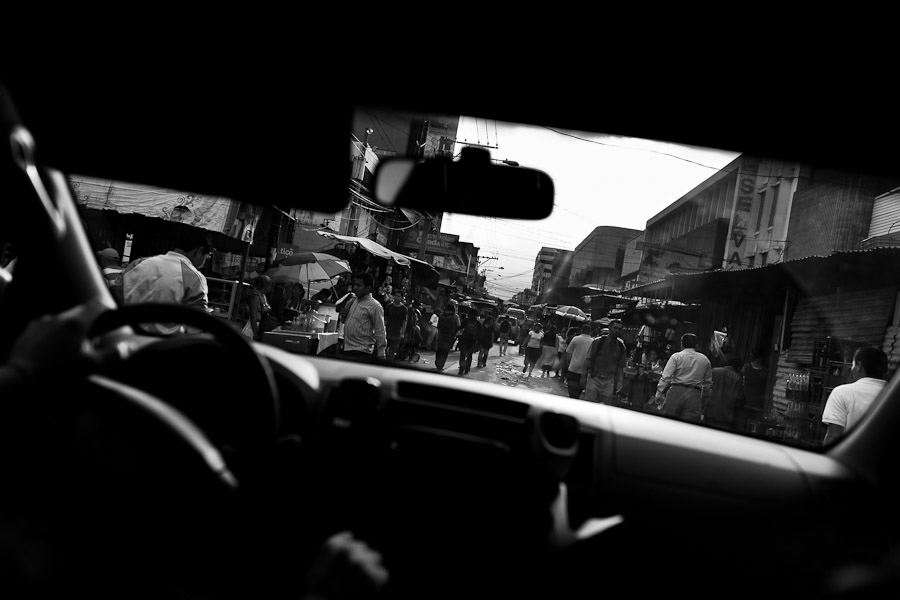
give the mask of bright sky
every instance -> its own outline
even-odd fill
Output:
[[[554,214],[540,221],[477,217],[445,213],[441,232],[460,235],[460,241],[470,242],[479,248],[480,270],[486,269],[488,292],[505,299],[530,286],[536,257],[543,246],[573,251],[597,226],[613,226],[644,230],[647,221],[733,160],[740,153],[639,139],[512,124],[496,121],[461,117],[455,156],[464,147],[463,142],[490,146],[492,159],[516,161],[520,166],[541,169],[553,179],[556,193]],[[487,257],[498,257],[494,260],[483,260]]]

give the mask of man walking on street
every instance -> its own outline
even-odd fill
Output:
[[[387,359],[396,361],[398,352],[406,331],[408,309],[402,302],[402,294],[398,287],[392,293],[392,302],[384,307],[385,326],[387,339]]]
[[[627,360],[627,349],[623,341],[620,337],[623,326],[622,320],[612,319],[609,325],[609,333],[593,340],[586,359],[584,371],[581,378],[581,384],[585,389],[585,400],[607,404],[613,404],[613,396],[621,392],[624,376],[624,370]]]
[[[478,348],[479,352],[478,359],[478,367],[486,367],[486,365],[490,350],[493,346],[494,328],[493,318],[488,314],[483,320],[481,333],[478,340]]]
[[[344,344],[340,356],[349,357],[357,357],[372,360],[385,355],[387,346],[385,328],[383,307],[371,294],[375,281],[370,273],[360,273],[352,276],[352,289],[355,296],[348,311],[344,329]]]
[[[740,357],[732,356],[727,359],[726,366],[712,368],[712,389],[709,397],[703,406],[702,419],[704,424],[729,430],[734,430],[735,420],[735,408],[743,399],[743,378],[740,373],[744,363]]]
[[[459,364],[459,375],[464,375],[469,373],[471,367],[472,357],[473,353],[477,346],[482,329],[481,323],[478,320],[478,310],[470,307],[468,316],[466,320],[462,322],[458,344],[460,353]]]
[[[440,317],[437,310],[435,310],[430,317],[429,324],[430,325],[425,345],[430,350],[437,350],[438,325]]]
[[[505,317],[502,317],[499,324],[499,356],[505,356],[508,345],[508,341],[510,336],[510,326],[509,319]]]
[[[591,325],[586,323],[582,325],[580,334],[572,339],[566,347],[566,352],[568,364],[565,377],[566,377],[567,388],[569,397],[579,399],[584,391],[582,380],[586,360],[594,338],[590,337]]]
[[[712,372],[710,360],[704,355],[696,351],[697,336],[691,333],[687,333],[681,336],[682,350],[673,354],[667,362],[658,385],[655,398],[651,402],[657,403],[664,415],[679,418],[686,421],[699,422],[702,412],[702,407],[711,392],[712,382]]]
[[[459,316],[456,311],[456,303],[448,303],[444,308],[437,327],[438,331],[437,347],[435,359],[435,366],[438,371],[443,371],[452,345],[461,326],[461,322]]]

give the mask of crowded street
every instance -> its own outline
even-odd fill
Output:
[[[479,368],[475,365],[478,361],[473,359],[473,365],[469,373],[461,377],[513,387],[517,387],[568,397],[567,390],[563,379],[554,377],[553,371],[549,378],[541,378],[538,368],[529,377],[523,372],[524,356],[519,354],[517,346],[509,346],[507,355],[499,356],[498,348],[495,344],[488,357],[486,367]],[[430,350],[424,350],[420,353],[420,360],[416,363],[410,363],[415,366],[427,370],[435,370],[435,352]],[[450,352],[443,372],[449,376],[458,376],[459,361],[459,351],[455,350]]]

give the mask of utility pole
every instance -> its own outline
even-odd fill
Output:
[[[431,230],[432,216],[428,213],[423,212],[421,222],[421,239],[417,254],[417,259],[425,261],[427,242],[428,234],[429,236]]]
[[[485,257],[485,258],[477,262],[476,267],[476,276],[478,267],[484,264],[490,260],[496,260],[498,257]],[[466,280],[467,287],[469,283],[469,275],[471,264],[471,254],[467,263]]]

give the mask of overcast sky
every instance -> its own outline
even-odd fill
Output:
[[[647,221],[733,160],[740,152],[703,148],[641,139],[513,124],[462,117],[457,135],[456,155],[464,146],[463,142],[489,146],[493,159],[516,161],[520,166],[541,169],[553,179],[556,191],[554,214],[541,221],[477,217],[445,213],[441,232],[459,235],[461,241],[470,242],[480,249],[481,269],[487,269],[487,291],[505,299],[531,285],[535,259],[542,246],[573,250],[598,226],[613,226],[643,230]],[[494,260],[483,260],[487,257],[498,257]]]

